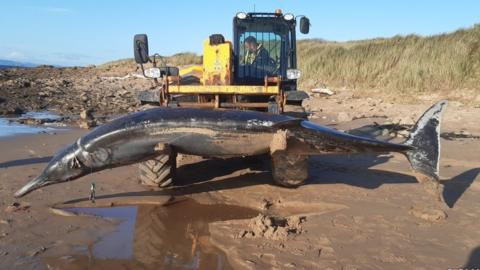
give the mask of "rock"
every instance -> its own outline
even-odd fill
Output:
[[[30,208],[30,204],[25,202],[15,202],[10,205],[6,207],[4,211],[7,213],[12,213],[14,212],[26,210]]]
[[[130,92],[126,90],[120,90],[122,91],[118,91],[117,94],[118,96],[122,97],[130,94]]]
[[[21,87],[26,88],[30,87],[32,84],[30,81],[22,81],[21,83]]]
[[[89,129],[96,126],[96,121],[94,120],[82,120],[78,122],[79,127],[83,129]]]
[[[412,207],[409,212],[412,215],[423,220],[431,222],[440,222],[446,219],[447,215],[445,211],[438,209],[431,209],[424,207]]]
[[[0,108],[0,115],[19,115],[24,113],[23,109],[22,109],[19,107],[12,106],[8,106],[4,108]]]
[[[327,88],[315,88],[311,90],[313,94],[314,93],[321,94],[330,96],[334,94],[335,93],[331,90]]]
[[[285,267],[290,268],[296,268],[296,264],[292,262],[284,264]]]
[[[18,121],[20,122],[21,120],[22,124],[31,125],[40,125],[44,123],[44,120],[43,119],[27,118],[26,119],[22,119]]]
[[[344,112],[340,112],[337,116],[337,120],[340,122],[347,122],[352,120],[350,119],[352,119],[348,113]]]
[[[72,82],[67,80],[63,80],[62,79],[61,84],[63,87],[68,87],[72,85]]]
[[[28,252],[27,255],[31,257],[37,256],[37,255],[46,251],[47,249],[46,247],[42,246],[38,248]]]
[[[306,220],[306,217],[302,216],[294,216],[286,218],[281,217],[267,216],[260,214],[256,217],[251,219],[249,223],[249,229],[243,231],[239,233],[237,237],[242,238],[265,238],[275,240],[282,240],[286,239],[289,235],[296,234],[300,234],[304,232],[302,225]]]
[[[80,118],[84,120],[89,120],[93,119],[92,112],[91,110],[87,109],[83,109],[80,113]]]
[[[0,219],[0,224],[6,225],[10,224],[10,220],[8,220]]]
[[[273,206],[273,202],[272,202],[269,200],[264,198],[262,201],[261,206],[261,207],[263,210],[267,210]]]
[[[397,134],[398,136],[406,138],[409,137],[410,133],[408,130],[401,130],[397,132]]]

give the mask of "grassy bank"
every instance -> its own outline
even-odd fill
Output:
[[[425,37],[420,37],[415,35],[401,36],[385,39],[378,39],[338,43],[315,40],[304,40],[299,42],[298,59],[299,68],[304,72],[301,84],[305,90],[317,86],[322,83],[332,87],[345,87],[353,89],[380,89],[406,93],[436,91],[458,89],[480,90],[480,24],[470,28],[451,33]]]

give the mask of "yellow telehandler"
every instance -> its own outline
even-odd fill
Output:
[[[233,19],[233,41],[227,41],[222,34],[213,34],[203,43],[203,65],[182,68],[167,66],[160,55],[156,54],[151,57],[148,50],[148,37],[144,34],[134,35],[134,52],[135,60],[140,66],[145,77],[152,78],[156,86],[154,90],[141,91],[138,96],[143,104],[174,107],[193,107],[223,109],[261,110],[274,114],[288,114],[303,118],[307,116],[301,106],[302,100],[309,97],[306,92],[297,90],[297,80],[302,73],[297,69],[296,46],[296,26],[298,21],[300,33],[307,34],[311,23],[306,16],[295,16],[277,9],[274,13],[262,12],[238,12]],[[140,179],[143,184],[163,187],[172,184],[176,163],[176,156],[173,150],[165,149],[166,154],[140,164]],[[147,63],[152,67],[144,66]]]

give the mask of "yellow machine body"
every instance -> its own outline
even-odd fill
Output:
[[[233,62],[232,43],[229,41],[219,44],[215,45],[211,45],[208,39],[204,41],[203,60],[203,72],[202,81],[204,85],[232,85],[232,72]]]
[[[265,78],[264,84],[260,85],[239,85],[235,83],[233,71],[233,52],[232,43],[229,41],[219,44],[212,45],[208,39],[203,43],[203,64],[189,66],[179,70],[179,76],[168,76],[166,79],[166,93],[170,94],[191,95],[198,97],[196,102],[178,102],[179,106],[195,107],[232,108],[266,108],[269,104],[265,102],[239,102],[237,96],[278,96],[277,100],[283,110],[283,94],[280,87],[280,77],[275,77]],[[190,77],[194,77],[199,84],[182,84],[181,82]]]
[[[280,89],[278,84],[254,85],[236,85],[233,80],[233,53],[232,44],[229,40],[224,43],[215,45],[211,45],[208,39],[204,41],[203,61],[203,65],[193,65],[180,69],[179,74],[181,78],[192,76],[200,80],[201,85],[187,85],[177,84],[169,86],[169,93],[182,94],[236,94],[259,95],[271,95],[279,94]]]

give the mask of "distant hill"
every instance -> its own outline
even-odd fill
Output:
[[[4,68],[21,67],[35,67],[38,65],[36,64],[25,62],[21,62],[8,60],[4,60],[0,59],[0,68]]]

